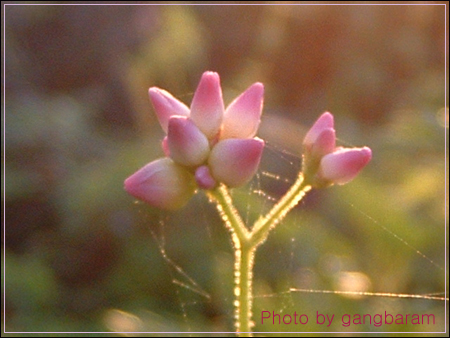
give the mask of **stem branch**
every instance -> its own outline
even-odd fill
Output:
[[[257,246],[264,242],[270,230],[274,228],[286,215],[291,209],[295,207],[309,190],[311,190],[311,186],[305,182],[302,173],[300,173],[295,183],[273,208],[271,210],[267,215],[259,219],[256,222],[250,235],[252,244]]]
[[[253,296],[252,292],[254,255],[258,246],[265,241],[270,230],[276,226],[286,215],[303,197],[312,187],[305,182],[301,173],[294,184],[278,203],[277,203],[267,215],[259,219],[255,224],[252,231],[248,230],[234,206],[230,195],[226,186],[222,184],[208,192],[215,201],[220,214],[228,230],[230,231],[235,253],[234,274],[234,280],[235,284],[234,291],[235,299],[234,303],[235,309],[235,324],[238,335],[242,337],[248,337],[252,336],[252,304]]]

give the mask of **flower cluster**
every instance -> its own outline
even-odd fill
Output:
[[[336,141],[333,115],[327,112],[322,114],[305,136],[303,143],[303,173],[306,180],[314,187],[319,188],[326,187],[333,184],[345,184],[353,179],[371,159],[372,155],[371,149],[367,147],[359,148],[350,148],[336,147]]]
[[[259,124],[262,110],[264,89],[262,83],[255,83],[239,96],[225,109],[223,102],[219,74],[212,72],[204,72],[194,95],[190,108],[166,91],[155,87],[149,88],[149,96],[162,128],[167,134],[162,143],[162,147],[166,157],[151,162],[125,180],[125,190],[133,196],[159,208],[172,210],[179,208],[186,204],[198,188],[210,190],[221,182],[229,187],[242,186],[252,178],[257,170],[264,146],[264,141],[255,137]]]

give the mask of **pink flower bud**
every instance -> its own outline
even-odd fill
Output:
[[[154,161],[148,164],[132,175],[125,180],[124,185],[126,191],[133,196],[150,204],[155,207],[168,210],[172,210],[180,208],[185,205],[195,192],[196,186],[193,175],[188,171],[182,167],[176,164],[170,158],[162,158]]]
[[[172,116],[169,121],[167,141],[167,144],[170,151],[170,157],[177,163],[187,166],[196,166],[205,162],[209,154],[209,143],[206,137],[193,122],[193,121],[186,117],[176,116]]]
[[[321,161],[318,176],[319,178],[333,183],[342,185],[350,181],[357,176],[357,175],[367,164],[371,160],[372,154],[371,149],[367,147],[361,148],[345,148],[337,150],[334,152],[324,156]]]
[[[186,105],[175,98],[169,93],[162,89],[155,87],[149,88],[149,96],[151,101],[153,105],[158,119],[163,130],[167,133],[168,127],[168,122],[171,116],[176,115],[185,116],[189,116],[189,109]]]
[[[252,138],[254,137],[259,126],[263,103],[264,86],[260,83],[255,83],[234,100],[227,108],[224,113],[224,117],[220,139],[235,138]]]
[[[211,175],[211,174],[210,170],[208,166],[204,165],[197,168],[195,172],[195,179],[197,183],[198,186],[202,189],[208,190],[213,189],[216,185],[217,183]]]
[[[311,156],[316,158],[320,158],[327,154],[328,154],[334,151],[336,146],[335,130],[331,128],[326,128],[322,130],[322,131],[315,140],[310,149]]]
[[[328,112],[324,112],[319,118],[310,129],[307,133],[302,144],[306,147],[312,146],[316,141],[321,133],[326,129],[334,129],[334,120],[333,115]]]
[[[251,139],[226,139],[221,141],[215,145],[211,152],[208,162],[212,175],[214,179],[225,184],[230,187],[236,187],[241,186],[248,182],[254,175],[258,168],[264,146],[264,141],[258,138]]]
[[[224,106],[222,96],[222,92],[220,84],[220,79],[218,74],[214,72],[204,72],[194,95],[191,105],[191,109],[190,116],[197,126],[206,136],[210,140],[214,138],[219,132],[222,122],[224,110]]]

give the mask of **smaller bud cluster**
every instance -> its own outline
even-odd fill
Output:
[[[303,143],[303,172],[305,180],[312,186],[317,188],[321,188],[329,186],[333,184],[343,184],[347,183],[357,176],[360,171],[364,168],[371,159],[372,155],[371,149],[367,147],[357,148],[350,148],[336,147],[336,140],[334,126],[334,119],[332,114],[328,112],[322,114],[305,136]]]

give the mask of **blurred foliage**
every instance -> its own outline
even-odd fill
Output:
[[[293,291],[289,289],[352,290],[409,294],[444,293],[447,210],[445,202],[445,134],[448,130],[448,107],[444,107],[445,57],[445,6],[166,6],[57,6],[5,5],[5,15],[5,214],[5,298],[4,330],[16,332],[233,331],[232,284],[233,257],[229,237],[214,208],[200,192],[183,210],[167,214],[135,201],[123,191],[123,180],[148,162],[163,155],[159,145],[163,135],[146,96],[149,86],[163,87],[188,104],[203,70],[214,70],[220,74],[226,103],[252,83],[262,81],[266,88],[264,113],[259,136],[268,142],[259,174],[248,187],[234,191],[235,201],[249,222],[265,211],[285,192],[301,166],[300,145],[306,129],[326,109],[335,115],[338,141],[345,146],[368,145],[373,149],[373,161],[356,180],[346,186],[311,192],[275,231],[257,253],[255,271],[255,331],[409,331],[413,332],[444,331],[444,301],[370,297],[349,297]],[[343,326],[338,322],[329,327],[261,324],[261,311],[307,313],[311,321],[317,311],[334,315],[376,313],[434,313],[437,325]]]

